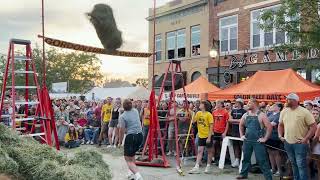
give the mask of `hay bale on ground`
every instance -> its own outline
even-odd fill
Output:
[[[97,180],[110,180],[112,177],[108,166],[102,159],[102,155],[94,151],[82,151],[75,153],[74,157],[69,159],[59,152],[46,145],[43,145],[31,138],[23,138],[0,124],[0,172],[18,178],[16,179],[35,180],[75,180],[73,179],[82,180],[88,179]]]
[[[96,4],[91,12],[86,14],[95,28],[97,34],[104,48],[107,53],[111,53],[115,51],[122,46],[123,41],[122,39],[122,35],[121,31],[118,30],[116,22],[114,17],[112,8],[109,6],[105,4]]]

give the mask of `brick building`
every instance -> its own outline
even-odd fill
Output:
[[[184,72],[184,76],[185,82],[189,83],[202,75],[206,76],[206,72],[209,62],[209,9],[207,0],[174,0],[156,9],[156,51],[155,74],[156,85],[159,86],[161,80],[168,64],[169,60],[180,60],[182,64],[182,68]],[[149,52],[153,52],[153,9],[150,9],[147,19],[149,22]],[[148,76],[151,83],[152,78],[152,59],[150,57],[148,67]]]
[[[319,56],[319,50],[312,49],[307,56],[303,56],[297,52],[289,53],[282,53],[270,51],[273,45],[284,43],[288,41],[287,37],[285,32],[281,32],[274,29],[270,32],[265,32],[259,28],[259,17],[262,12],[267,9],[275,9],[279,6],[280,0],[212,0],[210,5],[210,16],[209,20],[211,47],[213,47],[213,38],[219,42],[219,46],[220,57],[210,59],[207,71],[209,80],[213,83],[219,84],[222,88],[239,82],[249,77],[259,70],[276,70],[294,67],[301,70],[297,71],[305,78],[311,81],[315,81],[315,79],[320,77],[320,70],[304,71],[305,64],[311,64],[320,63]],[[300,60],[305,63],[295,63]],[[219,73],[219,79],[220,83],[218,83],[218,71]]]

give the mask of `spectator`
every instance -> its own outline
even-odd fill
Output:
[[[62,116],[66,122],[67,120],[68,124],[70,122],[69,119],[69,114],[67,110],[66,111],[64,106],[60,106],[59,110],[56,114],[56,119],[61,119]]]
[[[80,118],[75,121],[77,124],[78,125],[81,127],[85,127],[85,126],[88,122],[86,118],[85,119],[85,114],[80,114]]]
[[[168,132],[168,146],[169,152],[168,150],[167,156],[171,156],[172,155],[176,156],[175,145],[174,146],[175,140],[174,142],[175,134],[175,128],[174,124],[176,111],[177,112],[179,111],[177,106],[177,102],[173,102],[171,106],[172,106],[170,110],[169,109],[169,114],[168,121],[169,119]]]
[[[220,154],[221,146],[222,141],[224,137],[226,137],[228,130],[229,126],[228,122],[229,116],[229,112],[223,107],[224,103],[223,101],[217,101],[216,104],[216,111],[215,109],[212,113],[214,119],[213,132],[213,141],[214,145],[213,148],[208,150],[209,152],[207,153],[212,153],[212,159],[214,162],[216,157],[217,159],[219,154]],[[216,161],[217,163],[219,162],[217,161]]]
[[[319,124],[320,122],[320,114],[318,113],[320,113],[318,109],[316,108],[315,107],[312,111],[312,114],[317,124]]]
[[[213,125],[213,117],[211,113],[207,111],[209,109],[210,105],[207,101],[203,101],[200,105],[200,111],[197,112],[193,119],[193,122],[197,122],[198,131],[199,135],[198,150],[196,162],[195,166],[188,172],[191,174],[198,174],[200,173],[199,166],[201,162],[205,147],[210,148],[212,148],[213,144],[211,137],[212,133]],[[210,170],[210,166],[212,159],[210,156],[211,153],[207,154],[209,155],[207,159],[207,165],[205,171],[205,172],[209,172]]]
[[[249,169],[251,164],[251,160],[252,152],[254,151],[256,155],[256,158],[260,168],[263,173],[266,180],[272,180],[272,174],[270,170],[269,163],[267,157],[266,149],[264,144],[268,139],[271,135],[272,127],[267,117],[264,113],[259,110],[259,105],[256,99],[250,99],[248,105],[250,110],[245,114],[244,114],[240,121],[239,127],[241,137],[244,141],[243,146],[243,155],[242,168],[240,174],[236,179],[247,179]]]
[[[279,134],[279,138],[283,141],[287,154],[292,166],[293,170],[294,179],[304,180],[308,180],[307,169],[307,161],[308,143],[310,139],[314,134],[316,130],[316,123],[311,113],[306,109],[300,106],[299,105],[299,95],[292,93],[287,96],[287,104],[288,108],[286,108],[281,112],[280,117],[278,130]]]
[[[232,137],[240,137],[239,130],[239,124],[240,120],[242,117],[247,111],[243,109],[244,103],[243,99],[238,98],[235,102],[235,107],[231,112],[231,118],[229,119],[229,123],[231,123],[231,133]],[[234,167],[234,168],[239,166],[240,162],[241,149],[242,143],[239,141],[235,141],[234,140],[233,145],[235,152],[235,161],[231,163],[233,164],[230,166]]]
[[[313,108],[313,106],[312,102],[307,102],[305,105],[305,107],[308,111],[312,112]]]
[[[84,131],[85,135],[85,138],[86,144],[90,144],[93,145],[96,141],[98,137],[99,131],[99,129],[101,125],[100,119],[99,121],[98,118],[94,116],[92,120],[89,120],[87,126]]]
[[[112,98],[110,97],[109,96],[105,102],[105,103],[102,107],[102,113],[101,117],[102,117],[101,125],[101,129],[99,139],[99,145],[100,147],[103,139],[107,139],[108,135],[109,122],[110,122],[112,114],[112,107],[113,109],[112,102]],[[108,142],[109,144],[112,142]]]
[[[80,141],[78,139],[78,134],[73,124],[69,124],[69,126],[67,134],[65,136],[65,147],[68,148],[72,148],[79,147],[80,145]]]
[[[186,142],[186,137],[188,133],[189,128],[192,116],[192,111],[189,110],[188,104],[189,103],[185,102],[183,104],[179,106],[179,110],[177,111],[178,129],[179,143],[179,147],[181,151],[185,148],[183,146]],[[186,152],[187,154],[188,150],[188,148]]]
[[[111,147],[117,147],[118,143],[119,130],[117,126],[118,126],[118,119],[120,114],[121,104],[121,99],[117,97],[113,108],[112,109],[111,120],[109,124],[108,136],[110,145],[108,146]],[[114,138],[113,140],[113,136],[114,134]]]
[[[266,143],[268,146],[269,144],[268,150],[269,158],[272,169],[274,176],[280,176],[281,172],[281,158],[279,149],[281,148],[281,142],[278,135],[278,127],[280,115],[281,110],[282,112],[283,106],[281,103],[276,103],[272,106],[271,106],[269,110],[270,112],[268,116],[268,118],[272,126],[272,132],[270,138]],[[276,148],[270,148],[270,146],[274,147]]]
[[[139,114],[137,110],[133,108],[132,107],[132,102],[129,100],[124,100],[123,104],[124,112],[124,113],[120,115],[119,120],[120,136],[120,142],[122,142],[125,133],[126,134],[127,134],[125,138],[124,151],[124,157],[126,161],[128,167],[130,171],[129,175],[129,179],[142,180],[144,180],[143,179],[135,163],[135,155],[143,141],[142,128],[140,121]]]
[[[85,140],[84,128],[82,127],[80,127],[77,131],[78,135],[78,139],[80,144],[84,144]]]
[[[63,116],[61,116],[60,119],[57,120],[56,124],[57,128],[58,140],[60,145],[64,145],[65,141],[65,138],[64,140],[66,133],[67,135],[69,125],[68,122],[65,121],[65,117]]]

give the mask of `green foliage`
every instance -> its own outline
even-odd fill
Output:
[[[136,85],[146,87],[148,86],[148,79],[146,78],[138,78],[136,81]]]
[[[61,153],[53,149],[46,145],[41,144],[32,138],[23,138],[0,124],[0,172],[16,177],[17,179],[34,180],[84,180],[88,179],[97,180],[109,180],[112,178],[108,165],[102,160],[102,155],[94,151],[80,151],[75,153],[74,157],[68,158]]]

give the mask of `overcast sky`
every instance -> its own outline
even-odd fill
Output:
[[[148,47],[148,27],[145,19],[148,15],[148,9],[153,5],[152,0],[45,0],[45,14],[46,36],[82,44],[102,47],[94,29],[84,14],[90,11],[96,3],[107,3],[113,8],[118,27],[123,32],[124,46],[120,49],[131,51],[147,51]],[[8,43],[10,38],[19,38],[32,40],[33,44],[37,43],[40,45],[41,41],[36,36],[41,33],[41,0],[0,0],[1,4],[0,9],[0,53],[7,54]],[[132,81],[139,77],[147,77],[147,59],[116,57],[99,55],[103,63],[102,69],[106,73],[110,74],[114,77],[121,77]],[[170,0],[157,0],[159,6]]]

